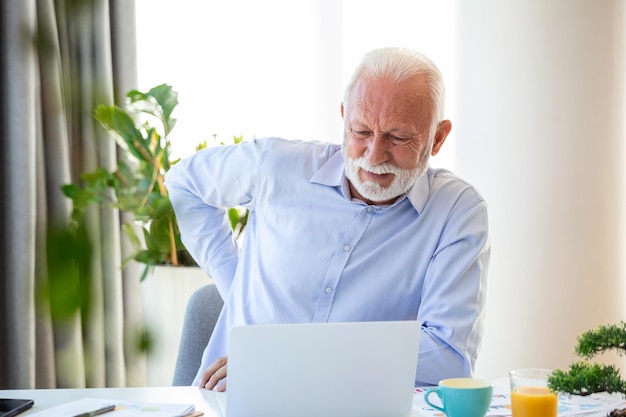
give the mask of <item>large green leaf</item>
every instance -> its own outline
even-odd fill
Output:
[[[74,199],[79,193],[80,192],[80,188],[78,185],[74,184],[66,184],[62,186],[61,185],[61,190],[65,196],[71,198],[69,199]]]
[[[135,90],[130,91],[127,95],[131,104],[141,104],[140,110],[157,118],[163,123],[165,137],[169,134],[176,124],[176,120],[171,117],[172,112],[178,104],[178,94],[174,91],[170,85],[162,84],[150,89],[146,94]]]
[[[162,264],[164,261],[163,253],[158,250],[147,249],[149,250],[142,250],[138,252],[135,256],[135,260],[139,262],[151,265],[155,265]]]
[[[52,226],[47,230],[46,241],[46,261],[48,278],[40,289],[41,295],[49,304],[48,306],[53,317],[58,320],[72,319],[79,310],[88,316],[92,299],[91,282],[91,269],[92,251],[91,244],[84,228],[80,228],[73,231],[62,226]]]
[[[175,127],[176,119],[170,118],[173,111],[178,104],[178,94],[172,90],[172,87],[166,84],[162,84],[151,89],[147,94],[151,96],[157,101],[161,108],[164,116],[164,120],[167,127],[167,134]]]
[[[95,171],[81,174],[80,178],[85,182],[91,187],[99,187],[106,188],[112,176],[107,170],[102,167],[98,167]]]
[[[142,135],[140,130],[135,127],[135,122],[125,110],[115,106],[99,105],[94,112],[95,119],[100,122],[103,127],[113,135],[119,145],[132,154],[132,156],[140,160],[144,159],[150,154],[142,151],[147,149],[146,139]]]
[[[126,234],[129,241],[135,250],[140,250],[143,248],[142,243],[137,234],[135,228],[131,222],[127,221],[122,227]]]
[[[175,223],[174,211],[168,198],[164,197],[156,202],[154,206],[154,215],[152,223],[150,225],[150,235],[154,245],[171,256],[172,235],[170,229]]]

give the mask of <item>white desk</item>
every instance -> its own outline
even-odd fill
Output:
[[[197,411],[204,411],[204,417],[223,417],[221,412],[227,394],[194,387],[150,387],[148,388],[94,388],[48,389],[0,390],[0,398],[25,398],[35,400],[35,405],[29,410],[19,415],[19,417],[26,416],[51,407],[83,398],[98,398],[141,401],[159,403],[194,404]],[[421,417],[421,414],[414,410],[410,417]]]
[[[34,407],[18,416],[22,417],[57,405],[84,398],[95,398],[129,400],[162,403],[194,404],[197,411],[204,411],[204,417],[223,417],[219,403],[224,404],[226,393],[220,393],[196,387],[149,387],[147,388],[98,388],[76,389],[47,389],[25,390],[0,390],[0,398],[21,398],[34,400]],[[411,417],[418,417],[423,416],[414,409]]]
[[[26,390],[0,390],[0,398],[15,398],[34,399],[34,404],[31,409],[19,415],[19,417],[26,416],[53,406],[84,398],[95,398],[129,400],[162,403],[194,404],[197,411],[203,411],[205,417],[222,417],[217,397],[225,394],[195,387],[151,387],[147,388],[98,388],[76,389],[48,389]]]
[[[203,389],[196,387],[151,387],[147,388],[99,388],[77,389],[49,389],[27,390],[0,390],[0,398],[16,398],[33,399],[35,403],[31,409],[19,415],[24,417],[39,411],[68,402],[85,398],[94,398],[128,400],[147,402],[163,403],[194,404],[197,411],[203,411],[205,417],[223,417],[221,411],[225,402],[226,394]],[[508,386],[508,379],[499,379],[494,381],[494,390],[506,390]],[[589,414],[589,410],[584,411],[584,417],[602,417],[615,407]],[[626,400],[619,394],[610,395],[606,394],[605,398],[615,400],[621,404],[620,408],[626,406]],[[418,412],[414,404],[411,417],[424,417],[423,413]]]
[[[16,398],[33,399],[35,403],[31,409],[19,415],[18,417],[26,416],[53,406],[84,398],[95,398],[129,400],[160,403],[194,404],[197,411],[203,411],[205,417],[223,417],[221,411],[220,404],[224,404],[226,394],[193,387],[150,387],[148,388],[101,388],[79,389],[50,389],[28,390],[0,390],[0,398]],[[607,414],[607,410],[590,414],[588,409],[584,414],[585,417],[601,417]],[[423,417],[424,415],[417,411],[414,406],[411,417]],[[626,405],[626,401],[618,394],[613,394],[614,398]],[[497,380],[495,386],[502,381]]]

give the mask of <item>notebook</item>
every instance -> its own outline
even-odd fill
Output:
[[[228,385],[226,393],[225,417],[410,417],[412,412],[412,401],[420,333],[420,324],[416,321],[382,321],[378,322],[285,324],[240,326],[231,329],[228,368]]]

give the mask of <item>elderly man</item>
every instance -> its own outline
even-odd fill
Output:
[[[441,378],[471,376],[482,338],[486,280],[490,251],[486,202],[472,186],[447,170],[429,168],[429,156],[438,154],[451,129],[451,121],[443,119],[444,87],[440,72],[426,56],[401,48],[381,48],[366,54],[347,86],[341,110],[345,125],[343,146],[329,143],[294,141],[271,138],[203,150],[175,165],[169,172],[166,182],[186,246],[207,274],[213,277],[226,303],[210,340],[194,384],[210,389],[224,390],[227,371],[227,332],[236,324],[399,320],[418,320],[421,324],[420,350],[415,385],[436,384]],[[225,216],[225,207],[243,206],[251,210],[241,253],[234,241]]]

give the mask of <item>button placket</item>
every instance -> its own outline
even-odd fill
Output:
[[[371,206],[364,206],[346,232],[343,242],[335,256],[330,263],[321,289],[322,293],[320,297],[313,321],[320,322],[328,321],[336,293],[336,289],[338,285],[344,270],[355,247],[370,223],[372,216],[377,210]]]

